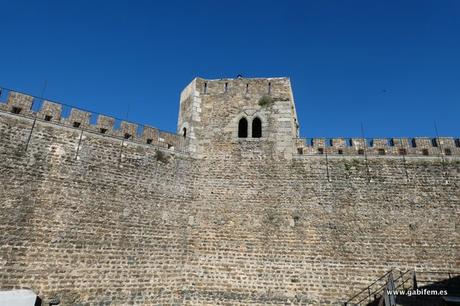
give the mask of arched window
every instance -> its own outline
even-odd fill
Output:
[[[248,136],[248,123],[246,118],[242,118],[239,120],[238,129],[238,137],[241,138],[247,138]]]
[[[262,136],[262,124],[261,120],[257,117],[253,119],[252,124],[252,137],[255,138],[261,138]]]
[[[184,126],[183,131],[183,136],[185,139],[187,132],[187,130]]]

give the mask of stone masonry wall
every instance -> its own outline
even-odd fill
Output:
[[[61,305],[311,305],[338,304],[391,268],[423,270],[460,271],[459,233],[460,193],[460,161],[458,157],[431,154],[427,156],[383,155],[301,155],[294,152],[289,160],[275,153],[274,144],[263,140],[222,141],[228,136],[218,136],[218,119],[224,120],[224,113],[209,125],[216,130],[210,134],[207,154],[198,159],[176,151],[121,137],[116,130],[102,133],[96,128],[82,129],[55,117],[58,112],[51,103],[44,109],[47,113],[34,122],[28,110],[29,98],[18,95],[16,100],[25,113],[12,114],[11,104],[0,106],[0,213],[0,289],[29,287],[41,295],[46,303],[52,297],[61,297]],[[82,124],[88,124],[83,113],[74,112]],[[101,117],[100,127],[111,126]]]
[[[444,162],[439,158],[412,158],[369,157],[366,164],[365,157],[326,157],[299,156],[291,161],[281,160],[250,152],[257,152],[257,142],[242,143],[234,146],[232,157],[210,158],[203,161],[200,168],[207,176],[201,176],[200,188],[190,212],[194,219],[190,236],[193,241],[193,250],[188,256],[191,285],[188,299],[192,305],[224,305],[240,303],[250,305],[312,305],[338,304],[366,286],[392,268],[422,271],[460,271],[459,232],[460,194],[459,190],[460,164],[459,159],[449,159]]]
[[[37,121],[26,152],[25,148],[33,123],[32,119],[8,114],[0,113],[0,288],[31,288],[43,297],[45,303],[54,296],[61,297],[61,305],[125,305],[133,303],[142,304],[172,305],[181,302],[180,290],[185,279],[182,271],[186,254],[184,225],[188,220],[188,206],[192,199],[194,164],[187,156],[164,151],[160,159],[154,147],[127,142],[114,138],[86,132],[82,135],[79,129],[59,126],[49,122]],[[81,137],[81,143],[77,158],[77,148]]]
[[[257,116],[262,122],[262,135],[261,139],[266,145],[266,149],[271,151],[273,155],[280,156],[287,159],[291,158],[293,150],[293,139],[297,137],[297,120],[289,78],[262,78],[250,79],[242,78],[232,79],[210,80],[195,78],[183,91],[181,96],[178,130],[179,134],[185,126],[190,132],[192,151],[196,157],[202,157],[220,153],[221,144],[235,142],[237,138],[238,123],[241,118],[246,118],[248,122],[248,136],[247,140],[251,140],[252,122]],[[265,103],[261,105],[261,98],[265,98]]]

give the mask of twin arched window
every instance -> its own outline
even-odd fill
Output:
[[[252,138],[261,138],[262,136],[262,124],[261,119],[257,117],[253,119],[252,124]],[[247,119],[243,117],[239,120],[238,127],[238,138],[247,138],[248,136],[248,123]]]

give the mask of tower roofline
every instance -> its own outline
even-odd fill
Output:
[[[286,79],[290,79],[290,77],[244,77],[244,76],[232,78],[222,78],[210,79],[198,76],[193,79],[193,80],[198,79],[200,79],[208,81],[214,81],[233,80],[274,80],[281,79],[279,80]]]

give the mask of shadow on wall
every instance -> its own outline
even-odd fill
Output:
[[[42,306],[42,299],[41,298],[37,296],[37,298],[35,302],[34,306]]]
[[[456,276],[456,277],[444,279],[424,286],[420,286],[416,289],[409,289],[407,295],[398,295],[396,298],[396,305],[401,306],[441,306],[460,305],[460,276]],[[382,298],[373,301],[365,306],[387,306]],[[443,295],[435,295],[434,292],[443,293]]]

